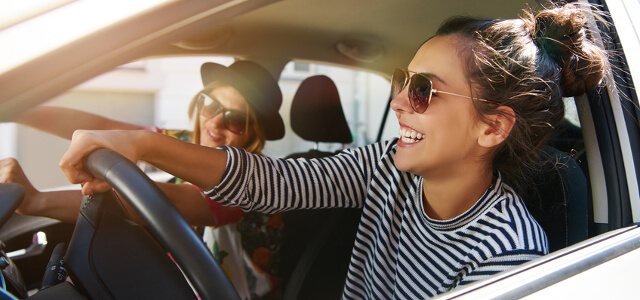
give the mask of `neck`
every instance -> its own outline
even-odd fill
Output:
[[[490,186],[492,182],[492,171],[485,168],[478,168],[476,169],[468,169],[454,175],[444,176],[423,176],[423,204],[425,212],[430,218],[438,220],[447,220],[455,218],[471,208],[482,196]]]

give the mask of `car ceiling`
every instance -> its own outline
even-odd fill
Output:
[[[434,34],[437,27],[449,16],[460,15],[493,18],[516,18],[526,6],[537,7],[538,3],[533,1],[494,0],[480,1],[455,0],[451,1],[421,0],[396,0],[392,1],[370,0],[287,0],[274,3],[232,19],[217,26],[203,29],[199,32],[160,49],[154,54],[158,56],[175,55],[201,55],[220,54],[255,60],[275,69],[292,59],[314,61],[362,68],[389,75],[396,66],[406,66],[419,45]],[[354,52],[364,54],[362,59],[354,59],[340,53],[337,49],[339,42]]]
[[[125,63],[141,59],[171,56],[186,56],[221,55],[253,60],[262,64],[278,77],[285,64],[292,60],[326,63],[368,70],[388,77],[395,67],[406,67],[418,46],[433,34],[440,23],[450,16],[463,15],[492,18],[516,18],[527,7],[539,8],[538,0],[494,0],[472,1],[454,0],[446,1],[424,0],[250,0],[173,1],[135,18],[127,19],[44,55],[15,68],[0,74],[0,121],[7,121],[33,106],[47,101],[81,83]]]

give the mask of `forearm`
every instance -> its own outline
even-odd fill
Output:
[[[17,211],[22,214],[34,216],[39,216],[57,219],[63,222],[70,223],[75,223],[77,219],[82,199],[82,195],[80,190],[64,190],[62,191],[41,192],[34,196],[27,207],[22,207]]]
[[[34,196],[27,207],[21,207],[18,212],[26,215],[46,217],[56,219],[68,223],[75,223],[78,216],[82,200],[82,193],[78,190],[65,190],[61,191],[41,192]],[[206,201],[207,201],[197,188],[191,185],[187,184],[158,183],[159,187],[170,199],[178,209],[192,225],[201,225],[218,226]],[[123,202],[126,208],[137,223],[142,223],[139,217],[127,203]]]
[[[28,207],[22,208],[19,212],[26,215],[47,217],[59,220],[68,223],[75,223],[80,209],[82,198],[82,193],[78,190],[65,190],[61,191],[42,192],[35,196]],[[178,209],[187,219],[192,225],[206,225],[217,226],[205,198],[196,187],[186,184],[157,183],[160,188],[170,199]],[[133,217],[140,223],[138,216],[134,214]],[[133,211],[127,204],[127,210]]]
[[[258,211],[269,214],[292,209],[310,209],[336,207],[362,207],[366,194],[366,184],[369,180],[367,176],[358,165],[356,156],[347,154],[312,160],[286,160],[270,158],[251,154],[237,148],[229,148],[228,167],[229,172],[225,177],[224,182],[211,191],[207,190],[208,195],[217,200],[224,205],[237,206],[247,211]]]
[[[38,106],[28,111],[17,118],[15,122],[28,127],[67,139],[71,139],[73,132],[78,129],[93,130],[130,130],[139,129],[138,125],[119,121],[107,118],[94,114],[83,111],[68,108],[49,106]]]
[[[157,183],[160,188],[171,200],[180,212],[183,214],[190,224],[194,225],[213,226],[218,226],[214,217],[207,203],[208,200],[205,197],[197,188],[189,184]]]
[[[225,151],[184,142],[161,134],[142,132],[141,152],[138,159],[145,161],[177,177],[194,184],[205,190],[208,190],[219,184],[226,167],[226,162],[227,156]]]

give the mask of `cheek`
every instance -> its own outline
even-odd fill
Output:
[[[465,109],[461,109],[456,112],[458,113],[451,114],[444,120],[442,120],[441,125],[435,130],[439,131],[439,137],[442,138],[445,143],[445,148],[449,148],[453,151],[458,147],[463,147],[474,141],[473,140],[473,130],[475,122],[475,119],[471,113],[465,113]]]
[[[474,136],[474,129],[475,120],[471,114],[464,113],[462,109],[452,112],[440,114],[437,118],[430,120],[426,134],[426,138],[428,150],[425,160],[446,161],[450,162],[458,160],[462,157],[466,156],[476,143]]]
[[[233,134],[232,135],[229,140],[228,146],[230,146],[238,148],[244,148],[246,145],[246,140],[245,135],[239,136],[241,135],[237,135]]]
[[[238,148],[246,148],[251,140],[251,138],[254,134],[253,130],[250,127],[243,135],[239,135],[231,133],[230,134],[229,146],[232,146]]]

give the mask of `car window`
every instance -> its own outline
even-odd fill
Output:
[[[388,100],[391,82],[380,75],[368,72],[327,65],[302,62],[290,62],[283,69],[280,79],[280,86],[283,92],[283,104],[280,111],[286,126],[285,136],[282,140],[268,142],[264,154],[275,157],[283,157],[293,153],[304,152],[314,148],[315,144],[304,140],[296,135],[290,127],[290,107],[295,93],[303,80],[313,75],[325,75],[332,79],[336,85],[340,96],[343,110],[353,138],[353,143],[347,146],[354,147],[365,145],[375,141]],[[331,152],[342,149],[343,145],[337,144],[319,143],[318,150]]]
[[[228,66],[235,60],[231,57],[170,57],[144,60],[123,65],[111,71],[88,81],[45,104],[73,108],[136,124],[163,128],[192,130],[193,126],[187,114],[188,105],[195,93],[203,88],[199,72],[200,65],[205,62],[214,62]],[[289,113],[292,100],[298,87],[303,80],[311,76],[320,74],[328,76],[336,83],[341,99],[344,112],[353,137],[353,142],[350,147],[365,145],[374,141],[377,137],[381,120],[387,106],[390,84],[388,79],[373,73],[325,65],[302,62],[291,62],[284,67],[279,84],[283,92],[283,104],[280,111],[286,127],[284,139],[274,141],[268,141],[263,152],[271,157],[284,157],[293,153],[308,151],[314,147],[314,143],[304,141],[291,130]],[[12,137],[0,149],[4,157],[12,156],[18,158],[26,172],[36,186],[46,189],[69,185],[58,167],[58,161],[70,144],[66,140],[14,124],[2,124],[3,137]],[[318,149],[333,152],[341,149],[346,145],[321,143]],[[43,155],[39,146],[43,143],[49,145],[47,155]],[[387,124],[398,126],[392,117]],[[397,135],[396,128],[387,138]]]

